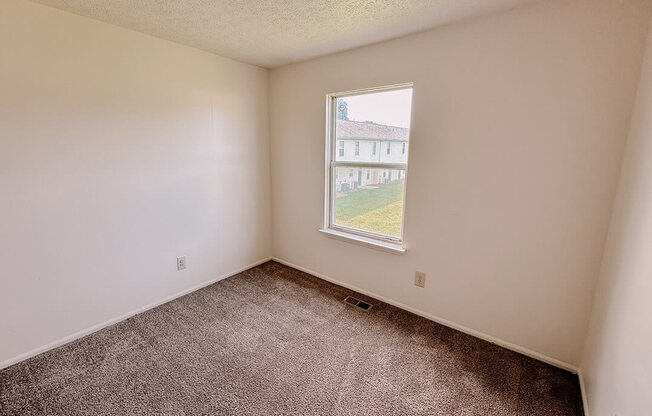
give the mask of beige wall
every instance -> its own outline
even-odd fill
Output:
[[[276,257],[410,307],[575,366],[579,364],[587,327],[595,280],[599,270],[640,68],[650,12],[649,0],[551,0],[366,47],[272,70],[270,80],[273,252]],[[405,224],[406,254],[398,256],[328,238],[318,233],[322,218],[325,93],[407,82],[415,83]],[[427,286],[423,290],[412,285],[415,269],[427,272]]]
[[[270,71],[269,96],[266,70],[20,0],[0,1],[0,267],[0,366],[54,342],[246,266],[271,255],[386,298],[427,315],[438,317],[575,367],[579,363],[631,113],[651,7],[649,0],[553,0]],[[650,39],[627,151],[582,366],[592,415],[643,414],[652,381],[646,369],[652,367],[649,306],[652,220],[648,220],[652,195],[652,118],[652,43]],[[324,96],[327,92],[414,81],[414,111],[406,217],[407,254],[398,256],[326,238],[319,233],[323,198]],[[428,273],[425,290],[411,285],[415,269]],[[189,269],[177,273],[174,258],[186,254]],[[268,138],[268,107],[273,145],[271,155]],[[270,156],[273,198],[270,218]]]
[[[647,50],[643,68],[613,216],[606,248],[589,331],[581,367],[591,416],[636,415],[649,415],[652,411],[650,395],[652,391],[652,47],[652,31],[648,36]]]
[[[266,70],[24,1],[4,0],[0,2],[0,266],[0,365],[16,356],[245,266],[271,255],[269,191],[269,155]],[[187,255],[188,270],[176,272],[176,256]]]

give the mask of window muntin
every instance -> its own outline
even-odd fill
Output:
[[[392,242],[402,242],[406,174],[408,157],[406,149],[409,137],[412,85],[400,86],[329,95],[328,100],[327,176],[325,214],[325,227],[336,230]],[[392,152],[394,146],[400,146],[401,152]],[[381,152],[377,151],[380,145]]]

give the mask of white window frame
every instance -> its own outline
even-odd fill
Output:
[[[409,160],[409,149],[406,163],[366,162],[351,162],[337,161],[336,155],[338,151],[336,133],[337,107],[336,102],[338,98],[373,93],[414,88],[413,82],[394,85],[328,94],[326,96],[326,134],[324,208],[323,212],[324,220],[321,231],[331,237],[350,241],[397,254],[401,254],[406,251],[404,238],[406,198]],[[387,235],[335,224],[333,204],[335,200],[335,171],[336,167],[345,167],[369,169],[375,168],[405,171],[405,180],[403,192],[403,204],[401,237]]]

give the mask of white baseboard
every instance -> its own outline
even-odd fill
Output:
[[[577,373],[579,380],[580,388],[582,399],[584,414],[584,416],[589,416],[588,398],[587,394],[584,380],[583,375],[581,368],[580,368]]]
[[[58,347],[141,313],[212,284],[266,262],[272,260],[312,275],[319,278],[377,299],[420,316],[470,335],[479,338],[552,365],[578,374],[586,416],[588,416],[588,409],[581,371],[575,366],[523,347],[494,337],[425,312],[372,292],[338,280],[306,268],[276,257],[268,257],[242,267],[236,270],[184,290],[117,317],[82,330],[4,361],[0,363],[0,370],[29,358]]]
[[[394,300],[330,277],[273,256],[272,260],[304,272],[319,278],[374,298],[399,308],[467,334],[484,340],[557,367],[574,373],[578,373],[578,367],[573,365],[526,348],[458,324],[448,320],[419,310]]]
[[[47,344],[4,361],[0,363],[0,370],[47,351],[58,347],[117,323],[138,314],[163,304],[190,293],[251,268],[271,260],[271,257],[267,257],[233,271],[210,280],[191,287],[174,294],[122,315],[92,326]]]

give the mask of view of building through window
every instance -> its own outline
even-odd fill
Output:
[[[404,188],[408,157],[412,88],[403,88],[334,98],[336,111],[335,132],[333,143],[337,143],[337,152],[333,152],[335,159],[332,163],[331,180],[332,192],[331,211],[333,225],[384,235],[398,239],[402,237],[404,194]]]

